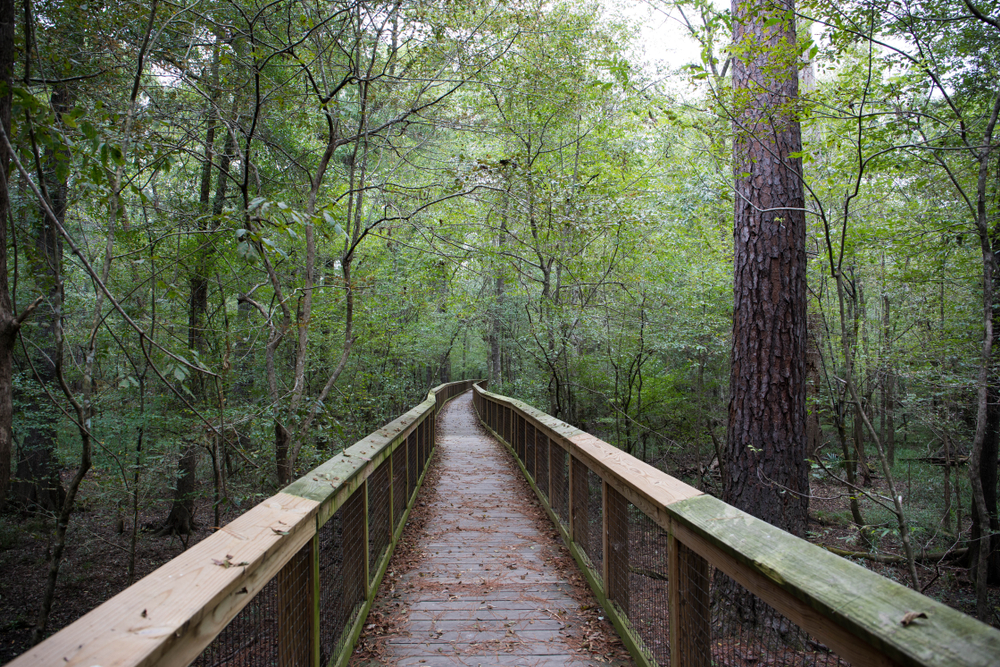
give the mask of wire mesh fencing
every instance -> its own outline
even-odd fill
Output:
[[[535,449],[537,477],[536,482],[539,490],[544,497],[548,499],[550,494],[549,487],[549,438],[540,431],[536,431],[536,440]]]
[[[604,512],[603,503],[604,497],[601,476],[585,466],[586,473],[584,477],[587,488],[586,496],[587,510],[587,540],[582,546],[594,568],[594,574],[603,584],[604,580]]]
[[[311,542],[300,549],[233,619],[192,664],[207,667],[227,665],[246,667],[296,666],[309,664],[313,647],[312,600],[313,591],[312,570],[313,546]]]
[[[407,503],[407,449],[403,445],[394,451],[391,458],[393,483],[392,492],[392,503],[393,507],[392,516],[393,523],[392,528],[394,533],[399,528]]]
[[[369,580],[374,576],[383,555],[388,547],[391,537],[391,515],[389,482],[390,476],[390,460],[386,459],[371,476],[368,481],[368,525],[369,559]]]
[[[530,422],[525,421],[525,466],[530,477],[537,483],[536,458],[536,429]]]
[[[645,514],[629,502],[625,504],[628,521],[628,580],[629,602],[627,613],[632,628],[637,637],[639,648],[649,659],[663,665],[669,664],[670,647],[669,642],[668,533]]]
[[[207,667],[237,665],[249,667],[267,667],[277,664],[278,648],[278,634],[277,630],[278,614],[277,580],[273,578],[237,615],[192,664],[197,667]]]
[[[711,618],[710,630],[711,660],[718,665],[742,665],[748,662],[785,667],[841,667],[849,664],[828,647],[721,571],[711,568],[709,599]]]
[[[561,446],[553,442],[550,446],[550,477],[551,483],[550,505],[565,529],[569,524],[569,491],[568,454]]]

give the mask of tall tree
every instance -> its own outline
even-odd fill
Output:
[[[21,324],[37,305],[37,301],[19,314],[14,309],[8,280],[7,235],[7,223],[10,218],[9,167],[9,156],[5,140],[0,145],[0,508],[5,504],[11,480],[12,424],[13,415],[12,390],[12,368],[13,354]],[[10,137],[11,123],[13,69],[18,50],[15,44],[15,24],[16,8],[13,0],[0,0],[0,125],[5,137]]]
[[[803,535],[807,520],[808,467],[805,461],[806,437],[806,263],[800,128],[797,116],[798,66],[793,0],[734,0],[732,7],[734,22],[734,165],[736,184],[734,231],[734,309],[730,400],[726,458],[729,468],[724,491],[724,500],[794,534]]]

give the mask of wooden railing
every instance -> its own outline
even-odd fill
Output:
[[[472,387],[472,380],[441,385],[430,392],[423,403],[328,461],[9,664],[18,667],[42,665],[116,666],[217,665],[227,664],[299,667],[346,664],[418,491],[435,443],[435,416],[447,401]]]
[[[650,466],[588,434],[520,402],[474,387],[474,404],[481,422],[508,446],[584,574],[593,591],[639,665],[698,665],[909,665],[938,666],[1000,664],[1000,632],[972,618],[757,519]]]

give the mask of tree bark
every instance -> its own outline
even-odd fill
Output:
[[[805,461],[806,441],[806,270],[804,200],[801,173],[801,134],[795,111],[797,96],[797,62],[792,0],[734,2],[734,93],[736,100],[734,159],[736,194],[734,229],[734,319],[726,461],[729,468],[724,500],[797,536],[805,534],[808,505],[808,468]],[[766,26],[770,18],[778,23]]]

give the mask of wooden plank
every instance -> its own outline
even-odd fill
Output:
[[[586,657],[572,649],[563,632],[567,624],[579,622],[580,603],[573,597],[573,589],[553,567],[550,535],[542,534],[523,497],[514,503],[509,495],[513,480],[503,454],[484,440],[475,426],[475,417],[466,406],[467,399],[459,399],[442,415],[442,440],[435,464],[440,475],[440,489],[434,501],[429,501],[425,510],[432,516],[413,548],[419,564],[403,574],[391,591],[385,591],[385,604],[401,603],[410,613],[411,623],[398,635],[389,639],[384,662],[394,663],[412,656],[416,662],[444,657],[462,664],[491,664],[500,655],[512,657],[512,664],[536,664],[535,655],[551,656],[556,664],[571,664]]]
[[[854,664],[887,664],[890,660],[905,665],[943,666],[948,665],[996,665],[1000,651],[1000,631],[825,550],[793,536],[707,495],[670,505],[677,536],[710,562]],[[903,627],[901,620],[908,611],[926,612],[928,617]]]
[[[260,504],[44,642],[26,652],[10,663],[10,667],[25,667],[37,665],[98,666],[188,665],[247,603],[315,533],[315,520],[318,504],[312,500],[278,494]]]

